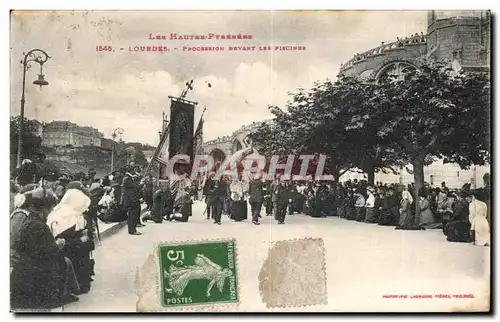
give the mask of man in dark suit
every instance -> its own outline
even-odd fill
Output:
[[[214,223],[220,225],[221,225],[221,219],[223,207],[223,203],[226,193],[226,188],[224,184],[222,183],[220,179],[218,180],[213,180],[214,187],[211,193],[211,203],[213,208],[213,212],[212,215],[214,219]]]
[[[250,181],[249,186],[249,202],[251,206],[252,218],[252,223],[256,225],[260,225],[259,221],[260,213],[264,197],[263,190],[264,183],[262,182],[260,173],[255,173],[254,178]]]
[[[290,195],[289,188],[286,184],[284,177],[280,177],[279,184],[274,188],[275,198],[275,205],[276,209],[275,218],[278,222],[278,224],[284,224],[285,217],[288,204],[290,200],[289,195]]]
[[[141,233],[136,230],[137,226],[141,227],[140,220],[140,192],[138,184],[134,178],[133,174],[133,169],[129,168],[124,177],[122,184],[122,188],[121,203],[127,213],[128,233],[132,235],[141,235]]]
[[[212,210],[213,206],[213,201],[212,199],[213,191],[215,188],[215,186],[213,178],[215,174],[214,172],[210,173],[204,184],[203,189],[203,194],[205,197],[207,219],[213,218],[213,215],[214,211]]]

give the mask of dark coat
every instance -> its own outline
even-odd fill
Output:
[[[93,275],[93,269],[94,263],[90,256],[90,252],[94,250],[95,246],[92,238],[90,238],[84,243],[80,238],[84,236],[82,231],[75,231],[75,225],[73,227],[58,235],[56,239],[63,238],[66,242],[62,251],[65,257],[69,258],[72,262],[77,279],[81,288],[86,290],[90,289],[91,277]]]
[[[264,197],[263,188],[264,184],[261,180],[257,179],[250,181],[249,186],[249,202],[252,203],[259,203],[263,202]]]
[[[211,190],[210,197],[211,204],[212,204],[217,201],[222,201],[226,198],[227,194],[227,186],[221,181],[213,181],[213,189]]]
[[[28,217],[20,231],[20,238],[21,242],[17,248],[21,259],[13,268],[11,275],[11,285],[10,289],[11,299],[11,307],[14,309],[38,309],[55,308],[62,304],[64,293],[64,276],[66,264],[64,258],[55,243],[55,240],[44,220],[37,214],[31,213]]]
[[[450,221],[467,221],[469,217],[469,205],[467,201],[465,199],[461,198],[462,199],[457,199],[455,203],[453,205],[453,216]]]
[[[122,203],[125,207],[136,204],[140,202],[140,191],[139,186],[131,177],[127,176],[123,179],[122,188],[122,196],[121,201]]]
[[[290,196],[289,188],[287,186],[283,185],[276,185],[274,190],[275,194],[275,202],[278,207],[284,207],[288,204]]]
[[[160,189],[154,193],[153,198],[153,203],[151,209],[151,216],[155,217],[160,218],[164,215],[166,204],[168,197],[168,193],[167,191],[163,191]]]

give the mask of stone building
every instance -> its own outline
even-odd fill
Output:
[[[379,46],[362,51],[340,66],[340,74],[357,75],[366,79],[370,78],[381,79],[390,75],[402,75],[407,68],[418,68],[420,59],[429,59],[450,62],[455,68],[477,70],[490,68],[490,40],[491,16],[489,11],[428,11],[427,16],[428,22],[427,31],[403,36],[392,41],[381,42]],[[482,185],[482,176],[490,171],[489,166],[474,166],[465,171],[455,164],[445,164],[440,160],[424,168],[424,174],[425,180],[434,186],[439,186],[444,180],[449,188],[459,188],[465,183],[470,182],[478,187]],[[247,137],[261,122],[256,122],[241,128],[229,135],[203,143],[203,153],[212,155],[215,160],[222,160],[236,151],[249,145]],[[376,173],[375,181],[407,184],[413,181],[412,168],[408,166],[397,174]],[[341,181],[367,178],[364,174],[357,172],[349,172],[341,177]]]
[[[390,75],[399,76],[408,68],[417,68],[422,58],[438,61],[449,62],[454,69],[475,70],[490,70],[490,55],[491,15],[489,11],[469,11],[428,11],[427,16],[427,31],[419,34],[407,35],[390,42],[383,42],[378,46],[361,52],[340,66],[340,74],[357,75],[363,78],[374,78],[378,80]],[[489,171],[489,166],[473,167],[469,170],[462,170],[458,165],[448,164],[438,161],[424,169],[425,180],[434,185],[440,185],[441,181],[446,181],[449,187],[456,188],[461,187],[464,183],[469,182],[478,186],[482,185],[482,176]],[[396,175],[377,173],[375,181],[408,183],[413,181],[410,166]],[[357,178],[362,179],[364,175],[357,173],[349,173],[340,178],[344,180]]]
[[[227,157],[231,155],[237,151],[250,146],[250,142],[247,136],[258,127],[263,122],[254,122],[251,124],[242,126],[237,130],[230,135],[225,136],[212,140],[203,143],[202,149],[204,154],[209,155],[213,157],[215,161],[223,161]]]
[[[92,127],[83,127],[68,121],[53,121],[44,125],[42,136],[42,145],[51,147],[54,146],[62,146],[71,145],[75,147],[87,146],[91,145],[100,147],[102,139],[104,138],[104,134]]]

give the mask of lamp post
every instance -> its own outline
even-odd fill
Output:
[[[21,165],[22,157],[22,135],[24,123],[24,115],[25,93],[26,72],[30,67],[29,62],[37,62],[40,66],[40,74],[38,75],[38,79],[32,83],[41,87],[50,84],[44,79],[43,70],[42,71],[43,65],[50,57],[46,52],[40,49],[31,49],[28,53],[24,54],[24,58],[21,62],[23,66],[22,93],[21,102],[20,121],[19,126],[18,140],[17,163],[18,169]]]
[[[115,171],[114,170],[114,141],[115,141],[117,136],[120,136],[120,142],[121,140],[121,135],[123,134],[124,130],[121,128],[115,128],[112,135],[113,141],[112,147],[111,164],[111,172]]]

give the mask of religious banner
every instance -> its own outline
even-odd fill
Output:
[[[168,153],[163,153],[159,156],[165,161],[166,161],[177,155],[181,154],[190,156],[190,164],[194,158],[194,108],[197,103],[180,98],[171,97],[170,120],[170,124],[168,130],[168,148],[164,147],[164,152],[168,151]],[[160,179],[166,179],[168,175],[166,172],[166,162],[160,162]]]

